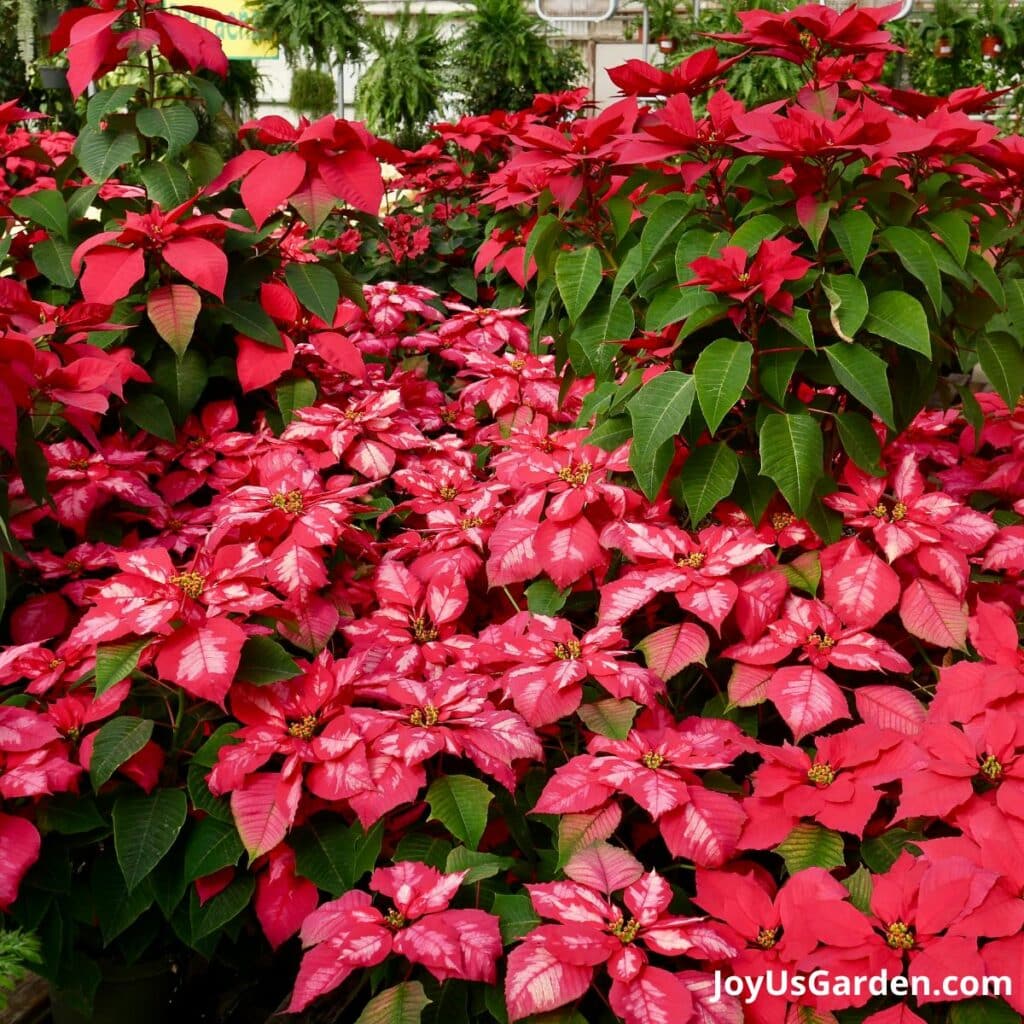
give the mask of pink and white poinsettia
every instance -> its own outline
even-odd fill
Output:
[[[388,559],[379,566],[373,584],[378,607],[369,615],[346,624],[343,631],[356,652],[371,652],[382,659],[382,665],[399,676],[418,674],[428,665],[441,665],[457,661],[467,653],[472,644],[472,638],[459,630],[459,622],[469,603],[469,590],[457,564],[451,562],[422,578],[398,560]]]
[[[354,970],[375,966],[394,953],[426,968],[439,982],[449,978],[495,983],[496,963],[502,948],[498,919],[483,910],[449,908],[468,872],[444,874],[422,863],[406,861],[389,868],[378,868],[372,875],[368,888],[391,901],[386,912],[374,907],[372,896],[357,889],[321,906],[306,918],[300,932],[305,952],[287,1011],[298,1013],[318,997],[338,987]]]
[[[251,857],[272,851],[284,839],[295,820],[304,787],[315,796],[331,801],[347,799],[374,787],[364,741],[348,715],[361,676],[358,660],[336,661],[324,651],[298,678],[260,687],[240,683],[231,688],[230,711],[243,725],[232,737],[236,741],[222,747],[207,780],[215,795],[230,794],[234,822]],[[281,758],[277,771],[265,770],[270,760]]]
[[[736,849],[746,816],[739,801],[726,794],[706,789],[697,771],[727,768],[740,754],[754,749],[752,744],[736,726],[723,720],[693,718],[677,723],[665,709],[653,705],[642,714],[624,741],[594,735],[588,742],[588,754],[576,756],[553,773],[534,808],[535,813],[567,814],[594,810],[621,793],[630,797],[654,819],[670,853],[704,866],[723,864]]]
[[[256,546],[225,545],[212,554],[200,552],[190,564],[176,567],[165,549],[155,548],[119,553],[116,559],[121,572],[98,588],[91,607],[71,635],[74,643],[93,644],[119,639],[129,634],[162,636],[155,664],[160,675],[196,696],[222,705],[237,670],[247,633],[228,613],[252,614],[280,604],[279,599],[264,588],[265,560]]]
[[[0,797],[8,801],[24,797],[34,797],[73,790],[82,769],[69,760],[67,744],[51,719],[28,709],[0,704]]]
[[[759,640],[728,646],[722,654],[736,661],[729,684],[730,697],[736,704],[749,705],[768,699],[774,703],[798,740],[838,719],[850,716],[847,702],[840,689],[826,671],[830,668],[862,672],[909,672],[911,664],[884,640],[859,628],[846,625],[834,611],[821,601],[792,596],[785,604],[781,619],[771,624]],[[799,664],[772,668],[795,655]]]
[[[572,880],[527,886],[534,909],[540,917],[557,923],[539,925],[509,954],[505,993],[510,1021],[557,1009],[579,999],[592,985],[597,966],[605,965],[612,980],[608,1000],[616,1014],[628,1024],[653,1024],[669,1020],[690,1021],[694,1003],[687,983],[667,969],[650,964],[650,955],[706,961],[732,957],[737,949],[703,917],[683,917],[667,913],[674,894],[667,881],[654,871],[643,873],[642,865],[624,851],[595,848],[578,855],[565,870]],[[610,901],[611,891],[621,890],[624,909]]]
[[[228,538],[236,542],[274,541],[276,545],[265,560],[267,579],[287,594],[301,593],[320,588],[328,581],[321,548],[338,543],[343,536],[363,536],[351,527],[351,517],[358,507],[355,500],[369,490],[369,485],[351,486],[351,477],[332,477],[325,485],[319,474],[300,453],[289,447],[274,448],[256,462],[255,483],[237,488],[214,502],[215,523],[206,538],[207,547],[214,549]]]
[[[411,767],[442,754],[469,758],[484,772],[511,789],[514,784],[513,761],[520,759],[535,759],[541,757],[541,747],[534,732],[517,713],[499,708],[490,698],[491,680],[454,669],[429,680],[396,679],[388,684],[381,708],[354,708],[350,714],[350,719],[369,745],[372,753],[396,759]]]
[[[534,727],[546,725],[573,713],[581,705],[584,681],[591,678],[616,698],[630,698],[647,705],[665,687],[654,673],[625,658],[628,653],[621,630],[611,626],[598,626],[578,638],[569,620],[522,612],[486,632],[486,644],[479,653],[485,665],[502,671],[499,680],[518,712]]]
[[[402,390],[396,387],[380,386],[368,392],[356,392],[344,406],[324,404],[302,410],[281,436],[284,441],[314,442],[346,465],[371,481],[381,480],[393,470],[399,452],[428,447],[428,442],[405,409]]]
[[[826,504],[842,514],[848,526],[870,535],[891,563],[912,554],[918,566],[960,597],[965,591],[969,574],[968,557],[980,551],[997,532],[997,526],[990,517],[939,491],[927,492],[915,455],[907,452],[889,478],[870,476],[850,462],[844,470],[843,481],[850,489],[825,497]]]
[[[751,530],[709,525],[694,536],[674,527],[661,527],[632,522],[618,522],[607,526],[601,537],[602,545],[620,550],[634,565],[619,578],[602,587],[599,621],[610,624],[620,623],[646,605],[658,594],[673,594],[682,608],[718,630],[737,601],[738,587],[732,577],[739,569],[751,563],[772,546]]]

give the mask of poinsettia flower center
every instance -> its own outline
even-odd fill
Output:
[[[445,501],[453,500],[458,494],[458,490],[453,486],[448,485],[440,487],[438,494]]]
[[[704,552],[696,551],[677,559],[677,564],[681,567],[696,569],[701,568],[706,560],[706,556]]]
[[[477,516],[470,516],[462,519],[459,525],[462,530],[468,530],[480,527],[484,524],[484,518]]]
[[[84,457],[70,460],[69,464],[70,468],[79,471],[85,471],[89,466],[89,459]]]
[[[563,481],[569,483],[573,487],[579,487],[583,486],[587,483],[593,467],[588,461],[583,461],[577,466],[572,466],[562,467],[558,472],[558,477]]]
[[[48,668],[50,671],[54,671],[58,669],[63,663],[63,659],[55,657],[48,662]]]
[[[82,571],[83,567],[82,563],[75,559],[70,559],[65,561],[65,569],[72,574],[76,574]]]
[[[194,571],[188,571],[171,577],[170,582],[181,590],[188,597],[192,599],[198,599],[203,592],[205,585],[205,578],[201,573]]]
[[[892,949],[907,950],[913,948],[915,941],[913,929],[902,921],[897,921],[890,924],[886,929],[885,935],[887,943]]]
[[[743,272],[737,275],[737,279],[738,283],[743,284],[749,283],[750,277],[748,272]]]
[[[414,640],[418,643],[424,643],[438,640],[439,634],[439,630],[431,624],[427,618],[421,616],[411,620],[411,626]]]
[[[180,532],[184,527],[184,521],[178,518],[172,518],[167,522],[168,529],[174,532]]]
[[[72,743],[77,743],[81,737],[81,729],[77,726],[73,726],[64,731],[65,738]]]
[[[300,490],[294,489],[286,493],[282,492],[275,493],[270,500],[271,506],[281,510],[289,514],[300,514],[303,510],[303,496]]]
[[[384,920],[387,927],[395,931],[399,930],[405,926],[405,917],[396,909],[393,908],[386,913]]]
[[[901,501],[897,501],[890,510],[885,503],[880,502],[871,510],[871,514],[880,520],[897,522],[901,521],[906,517],[908,510],[907,505]]]
[[[808,645],[825,649],[829,649],[835,646],[836,640],[828,634],[820,631],[816,631],[809,635],[806,642]]]
[[[352,422],[354,422],[359,419],[360,415],[359,410],[353,409],[348,409],[343,414],[344,418]]]
[[[807,772],[807,778],[816,785],[822,787],[826,787],[832,784],[836,776],[836,772],[829,763],[816,763],[809,768]]]
[[[523,370],[527,362],[521,358],[516,358],[510,363],[510,367],[517,372]]]
[[[318,723],[317,714],[311,713],[306,715],[301,719],[290,724],[288,730],[289,735],[297,739],[308,740],[312,739],[315,733]]]
[[[575,639],[571,639],[564,643],[558,642],[554,642],[554,649],[555,657],[559,660],[575,660],[580,658],[582,651],[581,643]]]
[[[610,932],[624,944],[632,943],[636,938],[640,930],[640,922],[632,918],[627,922],[624,918],[620,918],[609,927]]]
[[[428,703],[422,707],[414,709],[411,713],[408,720],[410,725],[418,727],[428,728],[434,726],[439,721],[439,713],[437,709],[434,705]]]
[[[776,513],[772,515],[771,520],[772,526],[777,531],[781,531],[797,521],[795,514],[788,513]]]
[[[663,766],[666,760],[665,755],[652,750],[645,753],[642,758],[642,762],[648,769],[656,770]]]
[[[992,782],[998,781],[1001,777],[1003,773],[1003,766],[999,760],[992,754],[988,754],[982,759],[980,759],[980,773],[988,778]]]
[[[777,944],[779,927],[767,928],[763,927],[759,929],[755,942],[761,948],[767,950],[772,948]]]

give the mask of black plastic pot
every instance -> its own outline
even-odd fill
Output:
[[[69,88],[66,69],[61,67],[40,67],[38,71],[40,82],[43,88],[48,90],[59,91],[67,90]]]
[[[142,1024],[173,1024],[175,1016],[172,999],[177,980],[172,961],[158,960],[127,966],[110,966],[106,968],[96,995],[92,1014],[87,1016],[63,1000],[59,990],[51,990],[51,1014],[53,1024],[128,1024],[133,1021]]]

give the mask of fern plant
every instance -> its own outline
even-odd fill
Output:
[[[0,930],[0,1011],[7,1007],[8,996],[25,974],[29,965],[40,962],[41,955],[39,941],[35,936],[18,929]]]
[[[292,68],[307,66],[318,68],[329,66],[335,61],[357,61],[363,56],[364,10],[359,0],[253,0],[249,0],[247,16],[259,37],[280,46],[287,61]]]
[[[364,36],[374,57],[357,84],[356,110],[371,131],[406,148],[413,148],[422,143],[431,124],[439,118],[446,81],[447,45],[441,34],[442,19],[421,11],[414,15],[407,3],[394,21],[394,32],[388,32],[388,21],[380,17],[367,18]]]
[[[585,68],[576,51],[570,46],[553,46],[547,28],[525,8],[521,0],[477,0],[467,6],[467,13],[462,20],[462,30],[455,43],[452,57],[453,85],[462,98],[460,105],[467,114],[483,114],[495,109],[516,110],[531,105],[535,93],[550,93],[568,89],[582,82]]]

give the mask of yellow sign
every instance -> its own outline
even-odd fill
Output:
[[[278,47],[256,40],[251,30],[186,11],[179,11],[180,15],[208,30],[220,39],[226,56],[231,60],[279,59]],[[249,21],[250,12],[244,0],[169,0],[168,6],[176,8],[191,3],[213,10],[241,21]]]

